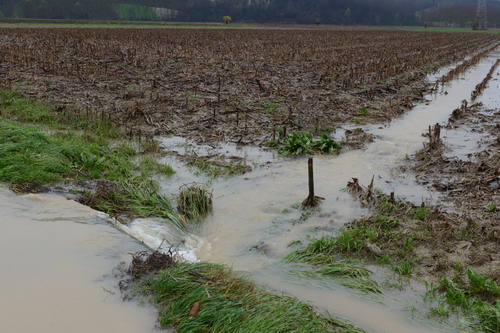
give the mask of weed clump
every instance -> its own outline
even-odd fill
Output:
[[[178,209],[185,217],[191,221],[196,222],[200,221],[204,217],[212,211],[213,205],[212,197],[212,193],[201,187],[198,184],[194,183],[190,185],[185,185],[181,187],[181,192],[177,199]]]
[[[312,145],[313,138],[311,133],[304,131],[295,131],[289,134],[282,147],[277,150],[280,154],[288,156],[289,155],[295,156],[311,154],[313,152]]]
[[[312,135],[312,134],[306,131],[295,131],[288,135],[282,146],[278,149],[278,153],[287,156],[295,156],[312,154],[315,151],[327,154],[332,154],[338,152],[340,145],[332,139],[325,133],[321,133],[319,139],[315,140]]]

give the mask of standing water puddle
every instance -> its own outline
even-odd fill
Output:
[[[73,333],[106,332],[134,333],[141,332],[158,332],[154,327],[156,316],[155,311],[139,306],[134,302],[123,302],[117,287],[118,281],[110,271],[122,260],[130,256],[126,253],[144,250],[143,246],[99,217],[100,213],[77,203],[55,195],[33,195],[17,196],[5,188],[0,187],[0,260],[2,273],[0,275],[0,332],[25,333],[30,332]]]

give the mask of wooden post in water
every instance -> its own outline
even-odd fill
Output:
[[[308,160],[308,180],[309,194],[307,198],[302,202],[302,206],[305,207],[314,207],[318,206],[322,199],[323,200],[325,199],[314,195],[314,184],[313,163],[313,159],[311,156]]]
[[[309,157],[308,162],[308,177],[309,191],[309,195],[308,200],[313,200],[314,196],[314,186],[313,167],[313,158],[311,157]]]

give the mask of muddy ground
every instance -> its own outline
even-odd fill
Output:
[[[432,223],[432,228],[441,230],[427,240],[420,250],[422,254],[433,253],[421,264],[428,267],[430,275],[439,275],[451,271],[456,263],[482,271],[486,271],[492,278],[500,281],[500,197],[500,109],[485,109],[480,103],[469,106],[465,103],[454,111],[446,127],[441,129],[441,133],[452,130],[467,133],[479,133],[483,135],[479,143],[480,149],[461,156],[442,139],[434,138],[426,143],[424,148],[408,159],[408,167],[415,172],[419,183],[432,187],[432,189],[441,193],[443,202],[441,207],[436,208],[444,213]]]
[[[287,30],[161,29],[51,28],[1,27],[0,76],[2,86],[20,91],[27,96],[47,101],[63,113],[82,112],[89,117],[109,119],[123,127],[128,134],[141,136],[164,135],[178,135],[200,143],[234,142],[240,144],[261,145],[284,137],[293,130],[306,130],[315,134],[336,129],[345,124],[378,123],[392,119],[411,109],[431,88],[426,81],[426,75],[444,66],[462,61],[465,56],[487,50],[499,43],[499,36],[486,34],[457,34],[425,32],[328,29],[310,30]]]

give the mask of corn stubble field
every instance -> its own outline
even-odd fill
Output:
[[[163,216],[186,230],[190,227],[176,214],[168,199],[160,194],[158,184],[149,178],[153,172],[171,175],[173,170],[153,159],[160,148],[157,144],[143,151],[142,162],[134,167],[139,152],[124,144],[122,149],[116,148],[116,139],[124,136],[153,138],[158,135],[174,135],[211,145],[224,142],[252,145],[283,146],[277,151],[286,155],[313,154],[313,148],[324,153],[340,153],[341,144],[357,150],[373,137],[361,128],[345,131],[345,141],[336,143],[328,134],[345,125],[380,124],[404,114],[429,93],[447,89],[444,84],[470,69],[500,45],[499,35],[485,34],[332,28],[242,29],[187,29],[17,26],[0,28],[0,121],[4,116],[5,156],[15,158],[24,154],[11,154],[9,138],[34,137],[20,123],[47,125],[56,135],[64,129],[72,134],[56,139],[58,145],[71,144],[76,147],[68,163],[67,149],[56,149],[54,161],[67,161],[68,172],[58,167],[55,180],[83,178],[84,182],[106,179],[83,203],[114,216],[144,217]],[[357,264],[359,260],[386,265],[402,277],[419,275],[439,284],[428,284],[427,297],[439,304],[429,312],[440,319],[461,311],[472,321],[466,325],[479,332],[497,332],[500,324],[498,274],[494,269],[498,256],[498,231],[497,188],[490,186],[498,177],[498,151],[494,143],[473,161],[450,160],[443,154],[445,147],[440,138],[440,126],[436,125],[427,135],[429,142],[414,156],[407,157],[408,169],[434,179],[433,187],[466,213],[462,215],[442,211],[436,206],[417,206],[374,191],[372,182],[366,191],[355,181],[348,190],[363,203],[369,202],[373,216],[348,223],[333,237],[311,238],[309,244],[290,253],[283,261],[310,264],[315,269],[305,271],[306,277],[331,276],[339,284],[368,293],[382,294],[382,287],[370,277],[371,271]],[[208,263],[176,263],[169,254],[154,253],[135,262],[145,271],[132,278],[146,277],[140,288],[156,295],[153,301],[161,310],[160,325],[176,327],[179,332],[217,331],[268,332],[365,332],[339,319],[320,316],[311,306],[291,297],[269,293],[234,274],[225,266]],[[448,127],[470,126],[475,131],[486,131],[495,139],[499,129],[496,110],[481,110],[481,104],[468,105],[466,100],[450,115]],[[205,200],[202,213],[190,217],[195,221],[212,209],[212,193],[193,186],[183,197],[181,212],[189,220],[189,207],[199,192]],[[48,181],[34,182],[31,170],[25,179],[12,179],[9,163],[0,164],[0,179],[13,183],[12,189],[25,193]],[[17,150],[29,155],[43,155],[43,150],[55,142],[45,138],[44,128],[36,130],[44,145],[29,142]],[[474,252],[456,262],[449,259],[455,254],[450,245],[474,242]],[[472,102],[492,80],[499,60],[472,93]],[[418,247],[431,253],[427,261],[416,258]],[[427,76],[448,65],[436,77],[436,83],[430,86]],[[201,170],[205,162],[195,155],[193,164]],[[486,276],[476,272],[476,268],[485,268]],[[452,193],[448,189],[451,182],[458,190]],[[240,173],[251,170],[245,164]],[[28,101],[20,96],[44,102]],[[69,142],[73,134],[79,138]],[[93,147],[99,143],[106,148]]]
[[[424,80],[427,74],[445,65],[454,63],[475,52],[490,48],[499,41],[496,35],[480,34],[359,30],[273,30],[90,28],[6,28],[0,28],[0,76],[3,87],[17,90],[28,96],[47,101],[63,113],[79,112],[88,117],[110,119],[132,135],[147,136],[159,134],[173,134],[208,143],[227,141],[249,144],[262,144],[296,130],[307,130],[317,134],[323,130],[344,123],[384,122],[406,111],[428,91]]]

